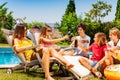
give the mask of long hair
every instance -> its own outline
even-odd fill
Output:
[[[103,32],[99,32],[95,34],[97,38],[97,43],[100,47],[101,46],[105,45],[106,41],[106,36]]]
[[[40,37],[46,37],[46,32],[48,28],[52,29],[51,28],[49,25],[45,24],[46,25],[42,27]]]
[[[14,44],[14,40],[15,38],[22,39],[24,36],[25,32],[27,28],[27,25],[23,24],[19,24],[17,25],[16,26],[16,27],[14,31],[13,36],[12,44]]]
[[[40,35],[40,37],[42,37],[46,38],[46,32],[48,28],[52,29],[51,28],[49,25],[45,24],[45,26],[43,26],[40,32],[41,32]],[[38,43],[41,43],[42,41],[40,38]]]

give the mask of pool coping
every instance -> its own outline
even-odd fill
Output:
[[[0,64],[0,69],[6,68],[10,68],[15,66],[19,64]],[[12,48],[9,46],[0,46],[0,48]]]
[[[6,64],[4,65],[0,65],[0,69],[5,68],[10,68],[15,66],[19,64]]]

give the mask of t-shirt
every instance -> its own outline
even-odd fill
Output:
[[[97,45],[99,44],[94,43],[92,44],[91,45],[88,49],[91,51],[92,51],[93,55],[92,54],[91,60],[95,60],[98,61],[102,59],[105,55],[105,51],[107,47],[105,46],[107,45],[99,46]]]
[[[114,47],[115,46],[113,41],[109,41],[108,44],[109,46]],[[120,48],[120,39],[119,39],[116,46],[119,46]]]
[[[13,45],[15,46],[13,47],[18,46],[18,47],[29,46],[34,45],[34,44],[31,40],[27,39],[26,40],[22,40],[19,42]],[[31,60],[32,56],[32,55],[34,52],[35,51],[31,49],[29,50],[24,51],[25,58],[29,61]]]
[[[76,39],[81,40],[88,40],[88,43],[80,43],[80,45],[86,48],[88,48],[90,43],[90,37],[87,35],[86,35],[82,37],[80,36],[76,36]]]
[[[76,39],[79,40],[88,40],[88,43],[79,43],[80,45],[86,48],[88,48],[90,43],[90,39],[92,39],[87,35],[86,35],[82,37],[80,36],[76,36]],[[74,55],[76,54],[80,54],[82,51],[82,49],[80,48],[78,48]]]
[[[34,36],[30,31],[31,30],[27,30],[27,37],[31,40],[36,44],[36,42]]]

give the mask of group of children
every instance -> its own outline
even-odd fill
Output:
[[[91,38],[85,33],[86,25],[83,23],[79,23],[77,27],[78,36],[72,38],[72,42],[70,46],[70,47],[74,47],[76,48],[74,51],[72,50],[65,52],[67,51],[62,50],[58,50],[54,49],[55,43],[60,42],[60,41],[69,39],[69,35],[65,35],[64,37],[56,39],[52,39],[50,35],[51,35],[52,29],[50,26],[46,25],[42,27],[40,34],[39,39],[37,43],[42,45],[39,47],[37,47],[35,51],[33,50],[25,50],[27,47],[35,45],[34,44],[34,43],[28,39],[26,38],[27,30],[27,26],[23,24],[20,24],[16,25],[16,27],[14,31],[13,38],[13,46],[16,51],[19,52],[24,52],[24,55],[23,54],[19,53],[18,56],[19,57],[24,61],[25,58],[28,60],[29,61],[36,59],[38,59],[40,62],[40,57],[42,57],[42,62],[45,73],[45,79],[48,80],[55,80],[50,76],[49,69],[50,59],[48,59],[52,56],[56,58],[56,59],[60,61],[65,65],[67,69],[74,67],[74,65],[73,65],[66,60],[63,56],[64,55],[78,55],[82,56],[79,60],[80,64],[81,64],[88,69],[96,76],[99,78],[103,76],[101,74],[98,70],[99,68],[104,67],[104,68],[109,65],[114,64],[116,59],[120,60],[119,49],[120,51],[120,42],[119,37],[120,39],[120,33],[119,29],[114,27],[115,28],[110,29],[109,34],[110,41],[108,42],[106,38],[106,36],[103,32],[99,32],[94,35],[94,41],[90,46],[90,42]],[[89,57],[89,52],[92,52],[92,57]],[[38,54],[35,54],[35,52],[36,50]],[[25,56],[25,57],[26,58],[22,57]],[[103,64],[105,65],[102,65]]]
[[[87,38],[85,34],[85,26],[80,26],[80,28],[78,28],[78,33],[80,38],[78,39],[78,35],[76,38],[74,41],[74,45],[75,44],[75,40],[77,39],[78,41],[77,48],[79,48],[80,51],[79,54],[82,54],[83,52],[89,54],[89,52],[92,52],[92,57],[90,58],[87,57],[87,59],[85,56],[80,58],[79,61],[80,63],[88,69],[96,76],[99,78],[103,77],[102,76],[101,72],[100,71],[99,72],[100,68],[105,69],[106,66],[114,64],[116,61],[117,59],[117,63],[119,62],[120,64],[120,51],[119,53],[120,49],[120,43],[119,39],[120,37],[120,33],[119,29],[115,27],[109,30],[109,35],[110,41],[108,42],[106,38],[106,35],[102,32],[97,32],[94,36],[94,42],[89,46],[87,46],[87,44],[91,43],[90,42],[90,38],[89,37]],[[82,31],[79,35],[79,31],[80,29],[83,30],[84,34],[84,36],[80,36],[82,35]],[[83,37],[86,37],[86,39],[83,39]],[[81,23],[77,26],[79,27],[79,26]],[[85,41],[80,41],[83,40]],[[103,69],[102,71],[104,71]],[[85,45],[86,44],[86,47]]]

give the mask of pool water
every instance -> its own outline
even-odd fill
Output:
[[[19,64],[21,62],[17,56],[16,56],[11,48],[0,48],[0,65],[2,65],[6,64],[4,65],[9,64]]]

